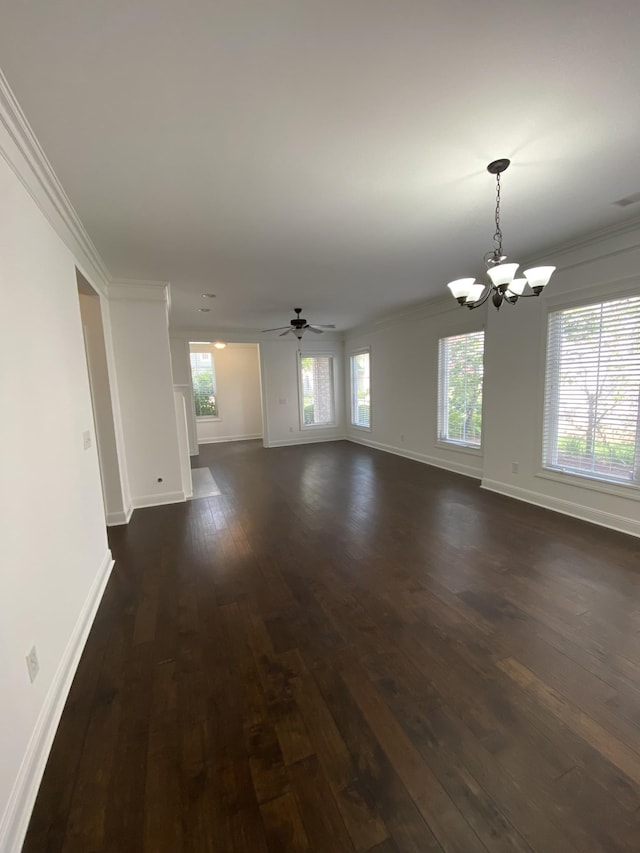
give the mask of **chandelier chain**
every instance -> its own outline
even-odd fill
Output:
[[[502,233],[500,225],[500,208],[501,194],[500,171],[496,175],[496,204],[495,219],[496,231],[493,238],[496,245],[495,252],[495,256],[498,260],[502,255]]]

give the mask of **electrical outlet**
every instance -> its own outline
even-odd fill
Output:
[[[401,434],[400,437],[401,442],[404,443],[405,441],[405,435],[403,434]]]
[[[512,462],[511,466],[513,475],[514,474],[518,474],[519,472],[519,463],[517,462]]]
[[[26,658],[27,665],[29,676],[31,683],[33,683],[39,671],[39,662],[36,648],[34,645]]]
[[[292,426],[289,427],[289,432],[292,433],[294,432],[294,427]]]
[[[91,434],[90,430],[85,430],[82,435],[83,439],[83,447],[85,451],[89,449],[92,445]]]

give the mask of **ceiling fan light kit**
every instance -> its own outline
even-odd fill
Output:
[[[306,319],[301,317],[302,308],[294,308],[294,312],[296,313],[296,317],[292,319],[289,326],[270,329],[262,330],[263,333],[275,331],[280,331],[284,329],[279,336],[282,337],[290,333],[294,334],[299,342],[307,329],[316,334],[322,334],[324,329],[335,329],[335,324],[316,324],[312,325],[308,323]]]
[[[502,233],[500,223],[500,211],[501,191],[500,176],[510,165],[510,159],[502,158],[488,164],[487,171],[496,176],[496,196],[494,249],[485,255],[485,261],[490,284],[477,283],[474,278],[463,278],[452,281],[447,285],[454,297],[460,305],[465,305],[471,309],[481,306],[491,297],[494,305],[498,310],[504,301],[512,305],[522,298],[537,296],[543,291],[555,270],[555,266],[541,266],[525,270],[521,278],[515,278],[519,265],[516,263],[503,263],[508,259],[502,248]]]

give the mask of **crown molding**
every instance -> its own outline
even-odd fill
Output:
[[[109,282],[106,288],[106,294],[110,300],[114,300],[160,302],[170,305],[170,286],[168,282],[118,279]]]
[[[110,278],[109,271],[79,218],[28,122],[4,75],[0,72],[0,153],[58,235],[74,256],[81,271],[94,287],[104,294],[106,285]]]
[[[279,333],[263,333],[256,329],[215,327],[206,329],[197,327],[170,326],[169,333],[170,338],[184,338],[188,340],[201,340],[208,339],[212,342],[217,340],[229,343],[262,343],[280,340]],[[305,337],[304,340],[323,340],[333,342],[344,340],[344,332],[337,330],[324,331],[321,336]],[[290,339],[282,337],[282,343]]]
[[[550,262],[555,261],[558,270],[567,269],[589,263],[597,259],[603,259],[637,250],[640,246],[640,216],[635,216],[614,224],[583,235],[525,257],[520,265],[522,267],[534,264],[544,260]],[[430,298],[399,311],[389,313],[376,320],[353,327],[347,331],[349,339],[364,334],[369,334],[411,320],[419,320],[459,310],[458,304],[448,295]],[[635,235],[636,239],[630,243],[607,252],[600,251],[602,245],[609,241],[627,235]],[[571,258],[572,254],[588,248],[594,251],[589,257],[577,259]]]
[[[545,259],[553,258],[556,262],[558,269],[573,266],[568,260],[566,264],[562,264],[562,257],[587,248],[597,249],[600,244],[615,238],[635,233],[637,238],[634,243],[610,254],[624,253],[640,245],[640,216],[636,215],[611,225],[581,235],[526,256],[521,264],[523,266]],[[605,257],[606,255],[596,254],[595,257]]]
[[[371,334],[400,324],[405,326],[406,322],[432,318],[439,315],[459,313],[461,306],[448,295],[432,297],[418,303],[413,304],[398,311],[391,312],[375,320],[351,328],[345,334],[350,340],[363,334]],[[476,313],[476,317],[484,317],[486,313],[484,308]],[[466,311],[463,316],[468,316]]]

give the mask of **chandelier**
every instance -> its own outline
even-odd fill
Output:
[[[555,266],[541,266],[528,269],[523,272],[524,277],[516,278],[519,263],[504,263],[508,257],[503,253],[502,240],[503,236],[500,225],[500,208],[501,192],[500,175],[510,166],[510,159],[503,158],[491,162],[487,167],[487,171],[496,176],[496,196],[494,248],[484,256],[490,283],[486,284],[476,282],[474,278],[463,278],[450,282],[447,286],[460,305],[465,305],[471,309],[481,306],[491,297],[495,308],[499,309],[503,301],[513,305],[522,297],[538,296],[548,283],[555,269]]]

